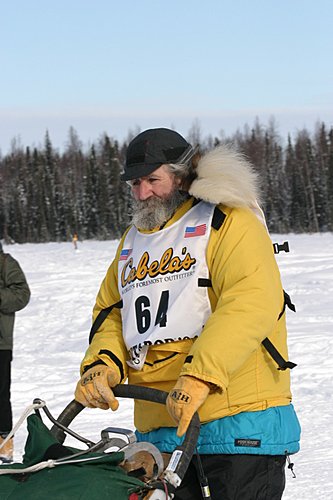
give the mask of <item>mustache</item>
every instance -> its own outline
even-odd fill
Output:
[[[133,203],[133,210],[136,209],[141,210],[147,208],[159,207],[165,203],[165,201],[160,198],[153,196],[145,200],[134,200]]]
[[[146,230],[150,230],[163,225],[171,218],[177,208],[187,199],[188,195],[180,191],[176,190],[167,198],[160,198],[153,196],[145,200],[137,200],[133,199],[132,206],[132,223],[138,228]]]

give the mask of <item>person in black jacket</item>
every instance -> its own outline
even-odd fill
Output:
[[[6,441],[6,438],[12,428],[12,411],[10,397],[11,373],[11,366],[13,346],[13,335],[15,316],[15,312],[22,309],[28,304],[30,297],[30,290],[25,276],[18,262],[9,254],[4,253],[0,242],[0,461],[7,463],[12,461],[13,457],[13,438]]]

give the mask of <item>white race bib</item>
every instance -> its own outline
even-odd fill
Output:
[[[199,279],[208,280],[209,276],[206,260],[206,250],[210,232],[212,218],[215,206],[201,201],[189,210],[183,217],[174,224],[155,233],[145,234],[139,232],[133,225],[126,235],[118,266],[118,283],[120,295],[123,301],[122,315],[123,335],[131,359],[127,364],[138,370],[142,368],[149,346],[172,342],[198,336],[211,312],[207,286],[199,286]]]

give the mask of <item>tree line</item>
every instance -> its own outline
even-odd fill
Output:
[[[70,240],[73,234],[77,233],[81,239],[118,239],[130,221],[130,196],[127,184],[119,180],[130,136],[121,144],[105,133],[86,150],[74,128],[70,128],[66,146],[61,153],[53,147],[50,135],[46,132],[43,145],[38,147],[24,147],[13,141],[11,151],[0,159],[0,238],[8,242],[42,242]],[[199,123],[195,122],[189,131],[187,138],[192,144],[200,144],[200,149],[204,151],[222,143],[233,143],[253,164],[261,179],[262,202],[270,232],[287,233],[321,232],[333,230],[333,127],[329,128],[323,123],[317,123],[312,133],[305,129],[298,131],[293,138],[289,135],[285,144],[280,136],[273,120],[264,128],[257,119],[252,127],[247,126],[228,137],[224,135],[202,137]]]

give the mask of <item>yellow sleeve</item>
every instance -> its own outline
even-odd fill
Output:
[[[201,334],[194,343],[189,354],[191,362],[185,363],[180,375],[190,375],[215,384],[224,390],[228,387],[230,377],[245,364],[248,359],[259,347],[263,339],[274,331],[279,314],[283,306],[283,291],[271,241],[266,229],[249,209],[222,209],[226,216],[223,224],[219,230],[212,229],[207,251],[207,261],[213,287],[209,292],[213,311],[205,325]]]
[[[122,329],[121,313],[119,308],[113,308],[94,335],[81,364],[81,375],[91,364],[101,361],[109,366],[115,367],[119,371],[122,383],[127,377],[127,367],[126,360],[128,359],[126,347],[123,340]],[[115,258],[111,264],[103,281],[101,284],[93,311],[93,322],[100,312],[100,311],[120,301],[120,297],[118,289],[118,267],[119,255],[122,248],[125,235],[124,235],[118,247]]]

